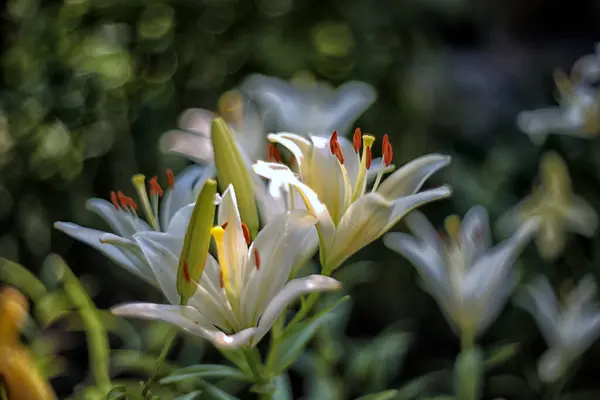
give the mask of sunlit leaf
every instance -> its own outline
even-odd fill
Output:
[[[223,365],[209,364],[204,365],[196,365],[183,368],[172,373],[160,381],[161,384],[168,384],[180,382],[185,380],[194,379],[217,378],[223,378],[240,380],[244,381],[249,380],[248,376],[237,369]]]

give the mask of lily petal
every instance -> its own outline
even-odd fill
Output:
[[[147,276],[148,267],[145,260],[141,255],[141,251],[136,252],[132,252],[122,247],[118,247],[113,244],[105,243],[101,243],[101,237],[107,235],[107,232],[101,231],[80,226],[74,223],[62,222],[54,222],[54,228],[77,240],[87,244],[101,252],[114,262],[135,275],[142,278],[152,285],[158,286],[152,276]]]
[[[93,198],[86,201],[86,208],[100,216],[110,226],[113,231],[123,237],[130,238],[138,231],[149,231],[154,230],[145,221],[130,214],[119,210],[116,210],[113,204],[103,199]]]
[[[558,301],[550,284],[546,277],[539,277],[524,290],[519,293],[514,300],[516,304],[530,313],[535,318],[541,332],[547,344],[552,347],[561,345],[561,336],[558,330],[558,326],[559,306]]]
[[[194,209],[195,203],[191,203],[179,209],[171,219],[167,228],[166,233],[172,236],[181,238],[185,237],[186,232]]]
[[[491,235],[489,227],[489,219],[488,214],[485,208],[481,206],[472,206],[464,217],[460,229],[460,245],[465,254],[466,262],[469,266],[479,257],[484,254],[487,249],[491,246]]]
[[[598,224],[598,217],[596,211],[581,197],[573,195],[565,216],[567,225],[572,231],[591,238],[596,232]]]
[[[442,168],[447,166],[451,161],[451,157],[446,155],[436,154],[431,154],[417,158],[406,164],[385,179],[379,187],[377,191],[380,195],[389,200],[416,193],[422,186],[428,178]]]
[[[270,302],[260,319],[255,336],[252,342],[253,345],[257,344],[271,328],[276,319],[280,316],[287,306],[300,297],[307,294],[315,292],[326,292],[339,290],[342,286],[340,282],[332,278],[321,275],[310,275],[310,276],[289,281],[285,286]]]
[[[311,154],[312,148],[312,143],[304,137],[291,133],[283,132],[275,134],[270,134],[266,137],[270,142],[279,144],[285,147],[289,151],[290,151],[295,158],[300,169],[305,167],[306,162],[305,157],[307,157]]]

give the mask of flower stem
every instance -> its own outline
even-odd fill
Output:
[[[256,348],[251,348],[247,349],[243,349],[243,353],[246,359],[248,365],[254,377],[256,385],[261,386],[267,386],[270,382],[271,379],[264,375],[264,368],[261,361],[260,356]],[[258,394],[260,400],[269,400],[273,399],[273,391],[269,388],[261,388]]]
[[[167,356],[173,345],[177,336],[177,328],[172,328],[168,333],[166,341],[160,354],[157,360],[155,368],[152,374],[144,384],[141,390],[141,393],[144,398],[148,395],[150,387],[156,378],[161,368],[165,361]]]

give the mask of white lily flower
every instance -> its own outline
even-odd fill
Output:
[[[596,54],[583,56],[573,66],[570,78],[561,71],[557,71],[554,76],[555,84],[558,90],[558,98],[559,106],[521,112],[516,120],[519,128],[529,135],[533,142],[542,145],[549,133],[561,134],[584,138],[591,138],[597,136],[600,132],[600,100],[597,89],[593,87],[600,75],[600,46],[597,46]]]
[[[161,137],[160,147],[163,152],[171,152],[180,154],[199,164],[207,164],[214,162],[213,149],[211,139],[211,125],[213,120],[220,116],[225,120],[235,137],[238,146],[249,160],[263,159],[267,156],[266,133],[261,116],[248,100],[243,97],[242,93],[236,90],[231,90],[222,95],[219,101],[217,114],[208,110],[194,108],[184,111],[179,118],[179,129],[168,131]]]
[[[390,233],[384,236],[384,245],[406,257],[415,266],[425,285],[425,289],[434,297],[449,323],[459,336],[465,335],[474,339],[485,331],[497,317],[503,308],[517,282],[517,278],[513,265],[522,249],[529,241],[538,225],[532,221],[526,223],[510,238],[492,248],[488,215],[484,207],[476,206],[467,211],[462,225],[458,216],[450,216],[445,220],[447,238],[443,238],[420,211],[412,211],[404,220],[414,236],[402,233]]]
[[[55,222],[54,227],[70,236],[91,246],[100,251],[113,261],[139,277],[156,286],[153,274],[140,248],[133,238],[136,233],[149,231],[165,232],[176,237],[184,236],[191,216],[196,198],[206,180],[215,175],[214,166],[190,166],[175,179],[171,171],[167,171],[167,188],[163,193],[156,176],[149,180],[149,188],[147,192],[144,175],[136,175],[131,179],[138,193],[139,202],[146,219],[139,217],[137,212],[138,204],[133,199],[120,192],[111,192],[111,202],[98,198],[89,199],[86,204],[87,208],[101,217],[110,227],[113,233],[89,228],[68,222]]]
[[[567,166],[560,156],[552,151],[543,155],[540,163],[539,184],[531,194],[501,216],[498,222],[499,230],[505,233],[513,232],[525,221],[533,217],[542,221],[535,241],[540,255],[547,260],[553,260],[560,256],[564,250],[568,231],[574,232],[589,237],[594,235],[598,225],[598,218],[595,210],[581,197],[572,193],[572,186]]]
[[[189,299],[187,306],[179,306],[180,298],[176,289],[177,268],[184,239],[158,232],[139,232],[134,238],[146,256],[161,288],[171,305],[140,303],[126,304],[113,308],[112,312],[117,315],[164,321],[180,327],[189,332],[207,339],[220,347],[254,346],[261,340],[287,306],[301,296],[309,293],[336,290],[342,286],[334,279],[319,275],[314,275],[289,281],[290,274],[299,253],[308,251],[299,244],[306,231],[314,229],[316,219],[305,211],[292,211],[281,214],[262,229],[252,243],[241,221],[234,190],[231,185],[223,195],[218,211],[218,225],[211,230],[216,244],[218,261],[209,254],[195,294]]]
[[[451,188],[444,186],[436,189],[418,192],[428,177],[451,162],[449,156],[435,154],[422,157],[407,164],[381,182],[383,174],[391,170],[392,149],[386,134],[383,141],[384,162],[373,163],[371,152],[374,137],[367,135],[362,136],[357,129],[352,143],[340,138],[335,131],[330,140],[315,135],[307,139],[290,133],[270,134],[268,140],[286,147],[295,157],[300,179],[287,167],[282,164],[259,162],[253,166],[257,174],[271,180],[274,185],[290,185],[300,194],[307,209],[318,217],[317,228],[319,237],[321,264],[325,271],[331,272],[349,257],[384,234],[412,209],[429,202],[451,196]],[[376,174],[376,179],[371,191],[367,190],[368,182]],[[363,145],[362,158],[359,154],[362,140]]]
[[[377,96],[374,88],[367,83],[356,81],[346,82],[335,90],[329,85],[324,82],[306,81],[287,82],[277,78],[260,75],[251,75],[241,86],[242,90],[258,103],[265,112],[265,116],[274,120],[276,131],[297,132],[303,135],[329,136],[332,131],[336,130],[345,134],[349,133],[351,126],[358,118],[375,101]]]
[[[534,317],[541,332],[549,348],[541,357],[538,364],[538,373],[541,380],[548,383],[556,381],[562,377],[579,357],[600,337],[600,309],[594,299],[596,295],[596,283],[591,275],[587,275],[581,280],[576,288],[569,293],[561,304],[546,277],[540,277],[530,284],[516,299],[517,304],[526,310]]]

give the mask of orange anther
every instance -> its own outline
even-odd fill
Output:
[[[361,148],[362,136],[360,128],[356,128],[353,138],[353,143],[354,151],[358,154]]]
[[[242,223],[241,226],[244,237],[247,244],[248,245],[250,245],[251,241],[251,239],[249,231],[246,225],[247,224]]]
[[[223,288],[224,286],[224,281],[223,270],[221,269],[219,273],[220,287]]]
[[[258,250],[259,249],[254,248],[253,254],[254,254],[255,265],[257,270],[259,270],[261,265],[261,259],[260,254]]]
[[[167,179],[167,183],[169,188],[173,189],[173,188],[175,184],[175,177],[171,169],[167,169],[166,172]]]
[[[189,283],[191,281],[191,277],[189,269],[189,266],[187,261],[184,261],[183,268],[183,273],[185,281]]]
[[[366,169],[369,169],[371,165],[372,161],[372,152],[371,147],[366,147],[365,161],[365,165]]]
[[[221,226],[224,231],[227,227],[228,225],[228,224],[227,220],[226,222],[224,222]]]
[[[268,148],[268,156],[269,160],[277,162],[281,162],[281,155],[279,151],[274,143],[269,143]]]
[[[137,205],[133,199],[133,198],[127,196],[122,193],[122,192],[118,191],[117,193],[117,197],[122,208],[132,208],[130,209],[135,210],[137,209]]]
[[[115,208],[115,209],[119,210],[120,208],[118,201],[117,196],[115,192],[116,191],[111,191],[110,194],[110,199],[112,203]]]
[[[149,180],[149,195],[152,196],[157,195],[161,198],[163,194],[163,190],[158,182],[158,179],[156,175]]]
[[[339,146],[338,139],[338,132],[336,131],[334,131],[331,136],[330,141],[330,149],[331,153],[335,155],[336,153],[336,144],[338,144]]]
[[[386,167],[390,165],[392,161],[393,155],[393,150],[387,134],[385,134],[383,138],[382,149],[384,163]]]

